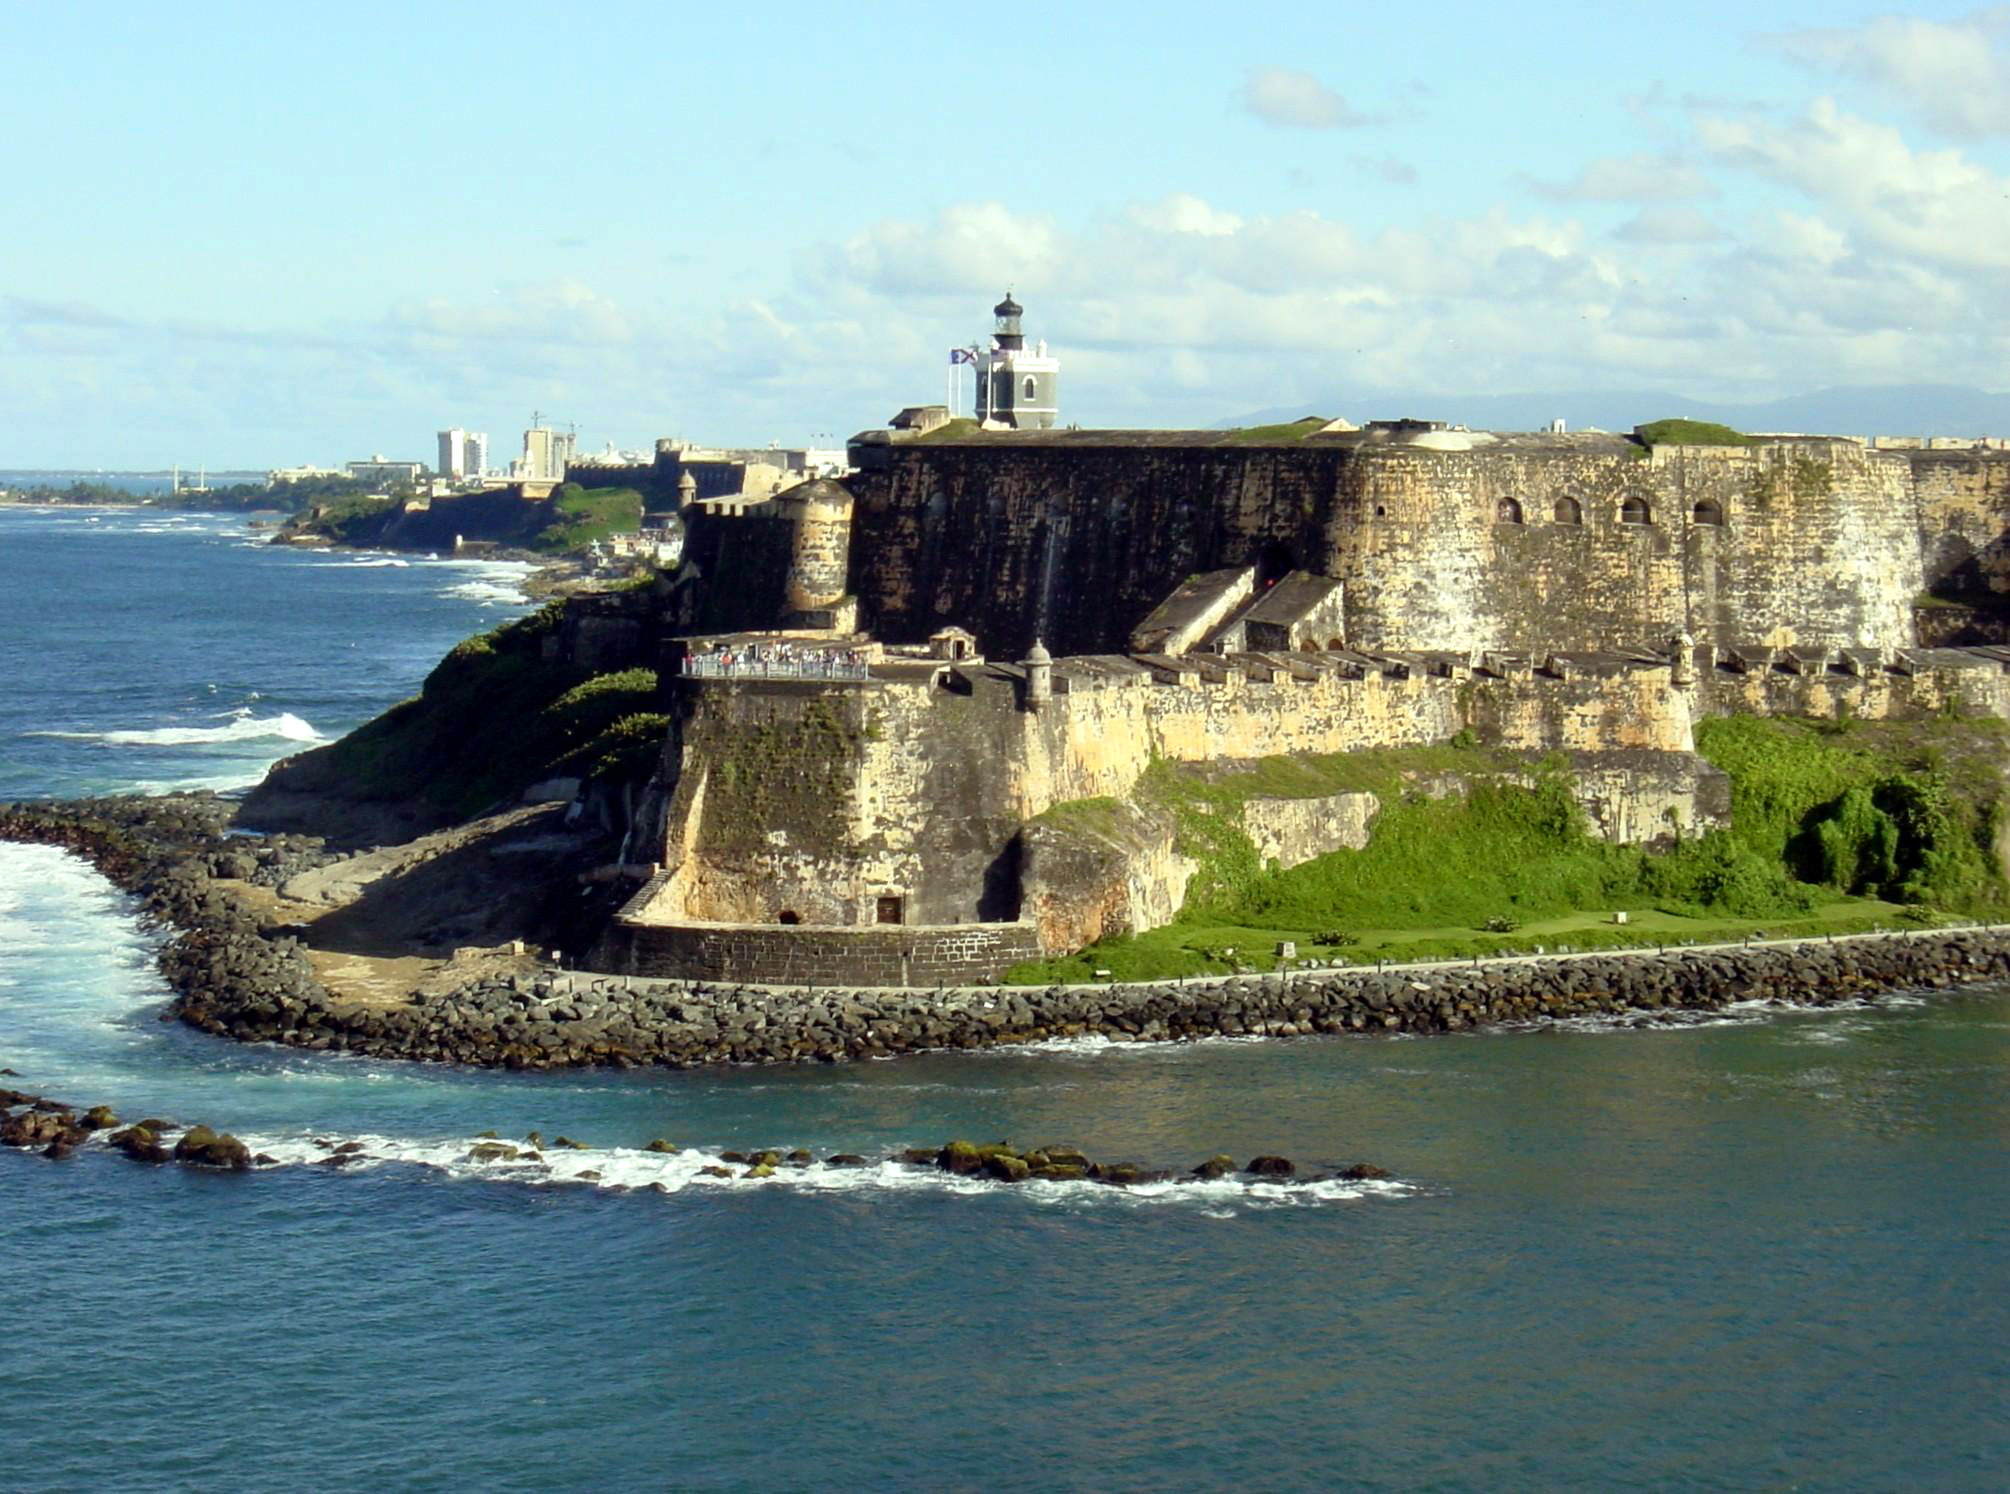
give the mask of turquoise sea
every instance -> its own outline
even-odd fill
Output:
[[[25,1088],[230,1129],[291,1165],[242,1176],[0,1152],[1,1483],[29,1489],[1044,1488],[2000,1488],[2010,1443],[2010,990],[1890,998],[1846,1010],[1758,1010],[1650,1029],[1590,1024],[1434,1038],[1226,1041],[1154,1048],[1075,1043],[834,1067],[525,1076],[398,1065],[235,1045],[161,1022],[154,935],[88,867],[47,849],[0,846],[0,1060]],[[342,732],[406,693],[454,640],[521,611],[508,567],[275,551],[233,517],[0,509],[0,798],[250,782],[271,758]],[[1094,1155],[1168,1166],[1277,1150],[1312,1168],[1372,1159],[1396,1173],[1390,1185],[1010,1188],[882,1168],[719,1183],[696,1172],[722,1148],[772,1146],[869,1152],[956,1136],[1075,1142]],[[461,1161],[479,1131],[585,1140],[547,1175]],[[339,1170],[313,1165],[317,1141],[362,1139],[372,1160]],[[639,1150],[658,1135],[687,1148],[670,1158]]]

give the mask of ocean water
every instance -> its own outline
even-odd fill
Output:
[[[51,1094],[230,1129],[289,1165],[240,1177],[146,1168],[88,1151],[67,1163],[0,1153],[0,1305],[13,1369],[0,1404],[0,1462],[8,1486],[91,1489],[1519,1487],[1998,1488],[2009,1447],[2010,991],[1903,996],[1825,1012],[1750,1010],[1664,1029],[1593,1023],[1432,1039],[1230,1041],[1147,1048],[1086,1042],[861,1064],[687,1073],[492,1074],[237,1046],[162,1021],[154,936],[87,866],[44,848],[0,846],[0,1064]],[[406,693],[453,640],[516,612],[510,570],[271,551],[230,518],[0,511],[0,798],[249,779],[271,758],[344,730]],[[877,1151],[956,1136],[1076,1142],[1095,1155],[1169,1166],[1277,1150],[1312,1168],[1373,1159],[1397,1175],[1381,1185],[1005,1186],[882,1167],[720,1182],[697,1172],[726,1147]],[[463,1160],[486,1129],[586,1141],[539,1168]],[[327,1143],[357,1139],[371,1159],[339,1170],[315,1164]]]

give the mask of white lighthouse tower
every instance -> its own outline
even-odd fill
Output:
[[[990,349],[977,357],[975,414],[986,429],[1046,429],[1056,425],[1058,413],[1058,360],[1049,356],[1044,340],[1028,351],[1021,327],[1022,308],[1009,293],[994,309],[996,325]]]

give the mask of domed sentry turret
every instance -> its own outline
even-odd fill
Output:
[[[1052,699],[1052,655],[1037,638],[1022,662],[1026,672],[1027,684],[1026,700],[1029,707],[1036,711]]]
[[[1024,342],[1021,324],[1021,318],[1024,308],[1015,301],[1009,290],[1004,299],[993,308],[996,321],[995,337],[999,348],[1014,350],[1023,348]]]

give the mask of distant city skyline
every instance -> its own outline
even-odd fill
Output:
[[[847,11],[789,3],[744,13],[635,4],[348,6],[272,23],[269,7],[201,0],[180,8],[10,7],[11,78],[0,104],[14,222],[0,284],[0,467],[275,467],[385,453],[430,462],[439,430],[495,431],[499,463],[537,409],[578,430],[581,449],[644,448],[669,435],[717,445],[833,444],[908,405],[944,399],[947,349],[982,337],[1007,287],[1067,369],[1061,419],[1093,425],[1204,425],[1240,411],[1300,406],[1365,419],[1380,391],[1494,397],[1551,389],[1648,389],[1719,404],[1770,401],[1835,385],[2010,385],[2010,7],[1705,3],[1644,14],[1611,8],[1100,6],[1074,17],[976,25],[918,5]]]

